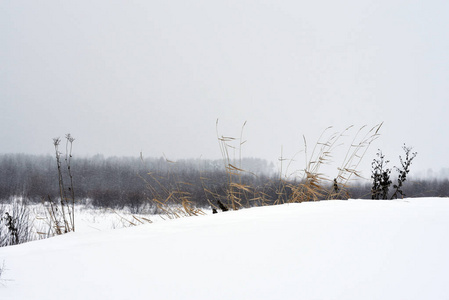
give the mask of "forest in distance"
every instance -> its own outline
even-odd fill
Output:
[[[90,204],[97,207],[118,208],[128,207],[136,211],[154,197],[169,198],[174,192],[186,194],[193,205],[197,207],[209,207],[220,199],[226,200],[226,190],[229,184],[229,175],[222,160],[188,159],[172,162],[164,158],[114,157],[106,158],[100,154],[92,157],[78,158],[71,160],[74,191],[77,202]],[[0,201],[5,202],[12,197],[20,196],[33,203],[45,201],[49,198],[55,199],[59,198],[58,173],[55,157],[50,155],[0,154]],[[240,166],[239,184],[244,187],[244,206],[261,205],[257,202],[263,194],[265,204],[273,204],[279,197],[279,186],[280,176],[275,172],[273,164],[265,160],[256,158],[243,158]],[[448,178],[414,179],[412,175],[404,185],[404,191],[407,197],[449,197],[449,182]],[[347,188],[348,198],[371,199],[371,183],[367,180],[362,182],[356,182]],[[283,190],[282,197],[289,198],[289,188]],[[295,178],[290,182],[295,185]]]

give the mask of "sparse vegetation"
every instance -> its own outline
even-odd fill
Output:
[[[242,153],[245,142],[243,135],[246,123],[242,126],[239,139],[219,134],[217,120],[217,137],[222,155],[222,161],[204,160],[181,160],[176,162],[165,158],[112,158],[96,157],[78,159],[72,162],[73,136],[66,134],[65,155],[59,151],[61,139],[54,139],[55,158],[18,155],[0,155],[0,194],[25,199],[32,202],[41,197],[44,201],[47,215],[38,217],[40,221],[44,220],[48,229],[42,228],[37,232],[41,238],[75,231],[75,202],[111,209],[124,225],[131,226],[152,222],[149,218],[136,215],[141,214],[161,214],[171,218],[204,214],[204,208],[212,209],[213,213],[247,207],[309,201],[356,198],[388,199],[390,190],[392,169],[388,168],[388,162],[380,150],[372,164],[372,185],[351,182],[356,178],[361,178],[358,168],[369,147],[378,136],[382,123],[371,128],[362,127],[355,131],[347,149],[343,148],[354,127],[350,126],[341,132],[333,132],[331,127],[325,129],[309,153],[308,141],[303,137],[304,149],[290,159],[284,158],[281,149],[280,170],[274,174],[272,165],[262,160],[244,158]],[[33,237],[28,224],[21,221],[31,217],[17,210],[2,211],[2,229],[0,240],[3,246],[25,242]],[[395,167],[399,177],[393,186],[392,199],[405,196],[403,186],[410,171],[410,166],[417,153],[404,145],[405,157],[400,157],[401,167]],[[424,180],[408,190],[408,196],[449,195],[449,181],[432,183],[433,188]],[[337,150],[344,153],[342,162],[334,169],[328,167],[335,164],[333,154]],[[298,154],[304,155],[304,167],[293,169]],[[122,216],[119,211],[125,207],[133,214],[131,218]],[[57,180],[50,181],[48,177],[54,178],[54,162],[56,158]],[[332,170],[337,173],[329,178],[325,173],[331,174]],[[10,176],[5,176],[4,169],[8,170]],[[75,185],[78,193],[75,198]],[[417,187],[423,187],[418,193]]]
[[[243,138],[243,134],[246,122],[243,125],[241,129],[240,137],[237,139],[233,137],[225,136],[219,134],[218,125],[218,119],[216,125],[216,132],[227,178],[227,182],[224,189],[226,196],[226,201],[227,205],[224,205],[218,198],[216,201],[220,209],[224,211],[228,210],[228,207],[234,210],[236,210],[242,207],[247,207],[252,206],[251,202],[261,199],[254,196],[254,192],[253,187],[244,183],[243,179],[244,175],[252,173],[242,168],[242,147],[246,142]],[[215,206],[211,201],[210,205],[215,208]],[[237,142],[236,147],[231,143]],[[211,195],[216,195],[216,193],[212,193]]]
[[[377,154],[377,158],[374,159],[372,163],[372,173],[371,177],[373,180],[373,184],[371,190],[371,198],[375,200],[383,199],[384,200],[388,199],[388,193],[391,182],[390,177],[391,170],[385,166],[390,162],[387,160],[385,160],[385,157],[380,150]]]
[[[43,203],[47,209],[49,226],[52,230],[54,234],[58,235],[70,232],[75,230],[75,212],[74,208],[75,204],[75,197],[73,179],[71,168],[72,151],[74,138],[70,134],[66,134],[66,149],[64,161],[65,161],[65,168],[63,168],[61,153],[59,150],[59,146],[61,141],[60,138],[54,138],[53,143],[55,150],[58,177],[59,197],[59,205],[54,201],[50,195],[47,195],[47,202],[43,198]],[[69,183],[67,186],[64,179],[68,179]]]
[[[0,205],[0,247],[14,245],[27,242],[36,238],[33,232],[33,221],[30,215],[30,212],[27,205],[18,199],[12,201],[9,205]]]
[[[390,186],[392,182],[390,177],[391,173],[391,169],[387,168],[388,160],[385,160],[385,157],[380,150],[377,154],[377,158],[374,159],[372,163],[372,173],[371,177],[373,180],[371,191],[371,198],[377,200],[381,199],[385,200],[388,199],[388,195]],[[406,147],[404,143],[403,149],[405,153],[405,160],[399,155],[401,167],[394,167],[398,173],[397,184],[393,184],[394,191],[390,199],[397,199],[399,195],[403,198],[405,195],[402,189],[403,183],[407,180],[407,175],[410,171],[410,166],[413,160],[417,156],[417,152],[411,153],[412,148]]]
[[[405,194],[402,190],[403,183],[406,181],[408,173],[410,172],[410,167],[413,160],[416,156],[418,152],[411,152],[412,148],[410,147],[406,147],[404,143],[403,149],[405,153],[405,157],[404,161],[400,155],[399,159],[400,158],[401,167],[395,167],[396,171],[397,169],[398,175],[397,184],[394,184],[393,187],[395,189],[391,199],[397,199],[399,195],[403,198]]]
[[[140,176],[146,186],[147,198],[149,201],[155,208],[153,212],[157,212],[165,214],[170,218],[178,218],[184,216],[195,216],[204,213],[195,203],[192,199],[195,191],[190,187],[194,186],[191,179],[184,181],[179,180],[178,177],[179,172],[173,171],[172,168],[176,168],[176,163],[167,159],[165,160],[170,166],[165,174],[161,174],[160,172],[149,172],[144,176]]]

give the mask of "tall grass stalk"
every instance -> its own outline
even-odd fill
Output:
[[[348,135],[353,126],[348,127],[340,133],[337,132],[327,133],[332,127],[326,128],[320,136],[314,146],[310,155],[308,155],[308,145],[305,136],[303,136],[304,144],[304,151],[305,167],[303,171],[303,176],[299,184],[288,184],[292,194],[288,202],[317,201],[323,199],[337,199],[335,198],[347,199],[349,196],[348,190],[349,182],[352,177],[361,177],[359,173],[358,168],[366,152],[373,141],[378,138],[382,123],[373,127],[365,133],[366,126],[362,126],[355,134],[349,146],[341,165],[337,169],[337,176],[332,180],[325,175],[320,169],[325,165],[330,165],[333,161],[333,154],[337,148],[345,144],[339,141]]]
[[[382,122],[369,130],[363,135],[363,131],[366,127],[366,125],[361,127],[357,132],[349,146],[341,165],[338,169],[337,175],[334,179],[338,189],[333,189],[327,198],[348,198],[349,195],[347,190],[349,186],[349,183],[352,177],[363,178],[358,170],[359,166],[370,146],[380,135],[379,132],[383,124]],[[352,127],[353,126],[347,128],[345,132]]]
[[[149,193],[148,200],[153,204],[154,204],[159,212],[166,215],[169,219],[178,218],[185,216],[194,216],[202,214],[206,214],[202,210],[196,207],[191,198],[191,193],[186,189],[192,184],[180,181],[176,177],[177,172],[171,172],[171,168],[176,168],[176,162],[165,158],[166,163],[170,165],[167,172],[164,176],[153,171],[147,172],[147,177],[139,176],[144,182]],[[141,154],[142,162],[143,158]]]
[[[46,206],[49,220],[48,222],[53,234],[59,235],[67,232],[75,231],[75,197],[73,179],[71,167],[72,151],[74,138],[69,134],[65,135],[66,141],[66,152],[64,161],[65,161],[66,172],[64,172],[61,156],[63,154],[59,151],[59,147],[61,140],[60,138],[54,138],[53,143],[55,150],[55,154],[58,174],[59,200],[59,206],[54,201],[48,194],[47,201],[43,198],[43,204]],[[68,177],[69,181],[69,185],[66,187],[64,177]]]
[[[216,133],[219,146],[225,169],[228,179],[226,191],[228,206],[234,210],[247,206],[247,207],[251,206],[251,202],[258,201],[262,199],[261,197],[250,197],[255,194],[251,186],[247,185],[242,182],[242,177],[244,173],[249,173],[242,168],[242,146],[247,142],[243,138],[243,133],[247,122],[245,121],[242,126],[239,139],[232,137],[220,135],[218,128],[218,118],[216,124]],[[238,159],[234,156],[230,156],[231,149],[234,153],[238,150]],[[233,143],[237,143],[237,146],[234,146]],[[242,202],[246,201],[246,203]]]

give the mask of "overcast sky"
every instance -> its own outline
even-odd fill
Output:
[[[384,122],[380,137],[372,146],[373,153],[366,160],[368,165],[378,147],[396,164],[404,142],[419,153],[413,167],[420,170],[449,168],[449,1],[388,0],[312,1],[229,0],[99,1],[7,1],[0,1],[0,153],[52,153],[52,138],[70,132],[76,139],[74,146],[74,155],[139,156],[159,157],[164,154],[170,159],[189,158],[220,158],[220,152],[216,137],[216,120],[219,119],[220,134],[239,137],[242,124],[247,121],[243,155],[276,161],[283,147],[284,156],[289,157],[303,148],[303,134],[311,145],[327,126],[339,132],[351,124],[357,127]]]

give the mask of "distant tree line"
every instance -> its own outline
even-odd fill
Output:
[[[111,207],[138,206],[153,198],[154,194],[163,195],[168,190],[182,190],[190,193],[191,200],[200,206],[208,206],[208,201],[204,189],[213,190],[220,193],[221,186],[226,182],[226,174],[222,160],[189,159],[172,162],[164,158],[112,157],[105,158],[102,154],[87,158],[74,158],[71,163],[76,198],[84,202],[87,198],[93,206]],[[48,197],[57,198],[59,192],[56,159],[52,155],[43,156],[20,154],[1,154],[0,159],[0,202],[14,196],[21,196],[33,202],[45,201]],[[249,171],[260,173],[273,167],[265,160],[253,158],[245,158],[242,163]],[[247,176],[246,180],[248,184],[257,185],[260,180],[252,176]]]
[[[199,207],[209,207],[211,202],[221,199],[225,200],[229,176],[221,160],[212,160],[194,159],[171,162],[163,158],[115,157],[104,158],[101,154],[92,157],[78,158],[73,158],[71,168],[73,176],[75,195],[79,202],[87,201],[94,206],[119,208],[126,206],[136,209],[157,196],[161,199],[171,197],[173,193],[181,192],[186,194],[190,200]],[[0,159],[0,201],[4,201],[14,196],[21,196],[33,202],[45,201],[49,197],[58,198],[58,175],[55,157],[20,154],[1,154]],[[241,186],[250,187],[252,194],[246,197],[248,207],[259,202],[263,195],[264,204],[273,204],[279,197],[279,175],[274,174],[273,165],[262,159],[248,158],[242,160],[241,168],[249,171],[239,178]],[[449,179],[414,180],[411,178],[404,187],[407,197],[449,197]],[[356,184],[349,188],[349,198],[371,199],[371,182]],[[288,199],[290,190],[286,189],[281,197]]]

